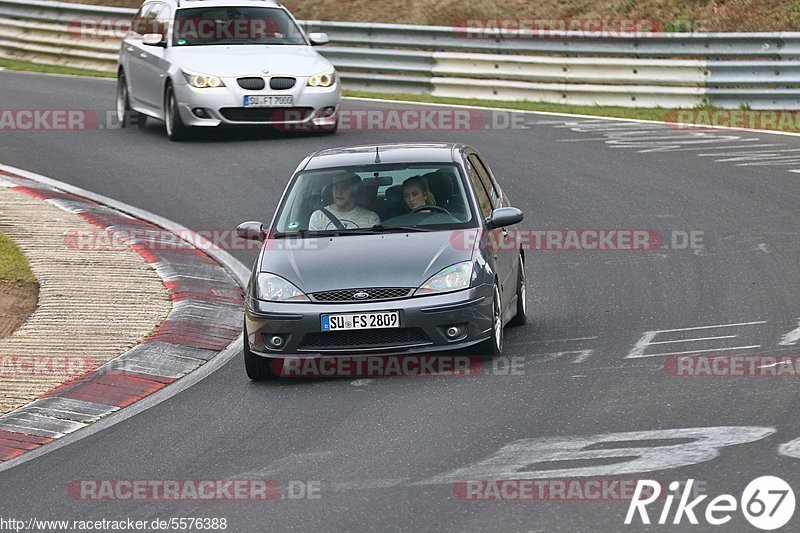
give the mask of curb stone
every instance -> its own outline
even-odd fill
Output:
[[[135,234],[144,237],[137,241],[131,240],[127,243],[150,264],[163,281],[172,301],[172,309],[164,322],[146,339],[119,357],[89,373],[55,388],[44,396],[0,418],[0,463],[13,459],[89,425],[162,389],[201,367],[230,345],[240,335],[243,294],[240,285],[223,266],[203,251],[193,246],[168,247],[158,246],[163,228],[78,195],[65,192],[15,173],[0,170],[0,185],[40,198],[59,208],[76,214],[101,229],[122,238]]]

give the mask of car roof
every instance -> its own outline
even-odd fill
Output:
[[[205,7],[209,8],[224,7],[282,7],[280,1],[276,0],[166,0],[180,8],[200,8]]]
[[[396,143],[392,144],[375,144],[327,149],[319,151],[311,155],[304,170],[311,170],[340,167],[366,165],[376,164],[376,152],[379,157],[379,163],[452,163],[457,161],[455,154],[468,147],[464,144],[454,143]]]

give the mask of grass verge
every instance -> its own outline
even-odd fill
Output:
[[[45,65],[24,61],[5,59],[0,59],[0,67],[9,70],[27,72],[32,72],[94,77],[111,78],[115,78],[117,74],[106,72],[73,68],[69,67]]]
[[[667,109],[659,108],[637,108],[606,106],[583,106],[524,101],[502,101],[437,97],[428,95],[376,93],[345,90],[344,95],[352,97],[374,98],[403,101],[488,107],[515,110],[537,111],[604,116],[621,118],[664,121],[667,113]]]
[[[26,257],[12,240],[4,234],[0,233],[0,282],[14,283],[18,282],[35,283],[36,279],[28,264]]]

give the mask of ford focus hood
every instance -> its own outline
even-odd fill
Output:
[[[260,265],[260,272],[269,272],[285,278],[306,293],[353,288],[398,287],[416,288],[445,267],[471,259],[473,247],[477,232],[460,230],[423,233],[397,233],[374,235],[359,235],[304,239],[287,238],[267,241]]]

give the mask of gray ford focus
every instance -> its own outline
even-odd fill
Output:
[[[523,213],[510,204],[482,155],[469,145],[444,143],[374,145],[324,150],[305,158],[289,181],[269,228],[258,222],[243,222],[236,231],[241,238],[264,241],[246,292],[244,355],[248,377],[257,381],[275,376],[275,361],[289,358],[419,354],[468,348],[482,354],[495,355],[502,353],[504,326],[525,324],[527,314],[524,257],[515,225],[523,219]]]

